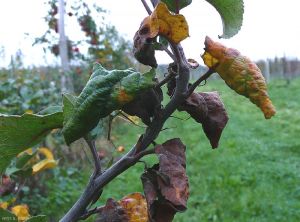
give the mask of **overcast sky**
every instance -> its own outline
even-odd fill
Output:
[[[241,31],[234,37],[228,40],[220,40],[228,46],[236,48],[244,54],[255,60],[277,56],[300,57],[300,0],[244,0],[245,6],[244,22]],[[47,27],[42,18],[46,13],[47,9],[43,3],[43,0],[0,0],[0,50],[4,46],[4,55],[0,52],[0,66],[8,64],[10,56],[15,53],[20,48],[24,55],[24,61],[26,65],[34,64],[36,65],[45,64],[49,64],[54,61],[48,57],[43,58],[43,52],[40,47],[32,47],[32,38],[24,36],[24,33],[29,33],[32,37],[42,35]],[[190,33],[190,37],[182,42],[188,58],[189,57],[200,61],[200,56],[203,52],[203,42],[206,35],[216,40],[218,35],[222,34],[222,23],[220,17],[213,7],[203,0],[193,0],[191,6],[184,9],[181,12],[186,18],[189,24]],[[88,0],[96,2],[100,6],[108,10],[107,19],[106,21],[116,26],[117,30],[128,39],[132,38],[140,23],[147,14],[139,0]],[[67,31],[71,37],[77,34],[72,23],[68,23]],[[169,61],[168,57],[162,53],[158,53],[158,63],[164,63]]]

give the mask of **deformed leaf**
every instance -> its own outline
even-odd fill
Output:
[[[78,139],[84,136],[96,126],[101,118],[105,117],[113,111],[121,108],[126,104],[133,100],[140,94],[154,86],[155,82],[153,79],[155,75],[155,70],[153,69],[146,73],[142,74],[131,69],[123,70],[115,70],[109,71],[100,66],[98,63],[96,68],[94,68],[94,72],[87,84],[78,97],[74,99],[76,101],[70,102],[70,99],[64,100],[64,113],[67,109],[67,115],[64,114],[64,123],[63,132],[67,145]]]
[[[136,222],[134,221],[143,222],[148,222],[148,217],[147,204],[144,196],[140,193],[132,193],[122,198],[119,202],[119,203],[123,208],[127,214],[128,216],[129,222]]]
[[[148,31],[150,30],[145,29],[141,26],[139,30],[136,33],[134,37],[134,42],[133,53],[135,58],[141,63],[145,65],[148,65],[152,67],[157,67],[157,62],[155,56],[155,52],[154,39],[148,37]]]
[[[189,194],[188,181],[185,169],[186,162],[185,157],[185,147],[179,139],[172,139],[156,147],[155,150],[159,158],[159,164],[154,165],[152,168],[148,168],[141,177],[148,208],[150,219],[159,222],[168,222],[172,221],[176,212],[180,212],[186,210],[186,205]]]
[[[190,114],[193,119],[202,124],[202,127],[211,144],[212,148],[217,148],[222,132],[226,125],[228,121],[228,116],[225,109],[224,105],[221,100],[217,92],[202,92],[200,93],[192,93],[190,97],[180,106],[178,110],[185,111]]]
[[[32,166],[32,171],[33,175],[40,172],[45,170],[47,169],[51,169],[55,167],[56,167],[57,163],[58,162],[54,160],[54,157],[50,149],[43,147],[41,148],[39,148],[38,151],[39,154],[43,154],[45,157],[46,158],[42,160]]]
[[[149,168],[142,174],[141,178],[145,195],[147,202],[148,210],[148,214],[151,220],[149,221],[164,222],[171,222],[173,219],[177,211],[174,208],[171,203],[164,199],[159,190],[158,183],[159,165],[157,164],[152,167],[153,168]]]
[[[163,98],[163,93],[161,89],[159,88],[154,88],[156,89],[152,89],[148,90],[140,95],[135,99],[122,107],[122,110],[126,113],[133,116],[138,116],[142,120],[144,124],[149,125],[151,122],[151,118],[159,111],[161,106],[161,102]]]
[[[205,0],[209,3],[217,10],[221,17],[223,25],[223,34],[219,37],[222,38],[230,38],[236,34],[237,34],[241,27],[243,22],[244,5],[243,0]]]
[[[187,6],[192,3],[192,0],[162,0],[162,2],[164,2],[167,6],[170,11],[177,13],[179,12],[179,10]]]
[[[29,147],[33,146],[40,142],[52,129],[62,128],[63,121],[63,117],[62,112],[57,112],[55,113],[46,115],[24,114],[22,116],[12,115],[0,115],[0,172],[3,172],[10,162],[13,157],[18,156],[16,155]]]
[[[264,114],[265,118],[268,119],[275,115],[276,111],[268,95],[267,90],[267,86],[264,78],[260,70],[256,65],[256,64],[236,50],[225,46],[217,42],[215,42],[208,37],[206,37],[205,42],[205,52],[202,56],[204,63],[211,69],[213,65],[216,71],[226,83],[229,87],[239,94],[243,95],[248,98],[261,109]]]
[[[18,217],[18,221],[24,221],[30,217],[29,211],[29,207],[25,204],[20,204],[22,205],[17,205],[13,207],[12,208],[11,210],[13,214],[14,214]]]
[[[188,179],[185,170],[186,164],[185,151],[186,147],[182,143],[180,139],[172,139],[156,147],[155,151],[159,158],[159,172],[164,175],[167,175],[169,179],[169,184],[167,184],[158,176],[158,183],[161,193],[167,201],[168,200],[174,206],[177,211],[182,211],[186,210],[187,204],[187,200],[189,196],[189,188]]]
[[[96,220],[96,222],[115,222],[120,221],[125,222],[129,222],[129,218],[124,208],[116,201],[115,201],[111,198],[110,197],[107,201],[105,206],[101,208],[101,209]]]
[[[183,15],[174,15],[170,13],[165,3],[160,2],[156,7],[150,16],[146,17],[141,24],[138,32],[143,35],[144,39],[154,39],[157,35],[161,35],[165,37],[170,41],[177,44],[189,36],[188,25]]]
[[[158,3],[158,4],[152,13],[150,17],[151,17],[152,24],[155,19],[158,24],[159,32],[159,34],[167,38],[168,40],[177,44],[189,36],[188,24],[187,23],[184,16],[182,15],[174,15],[170,13],[165,3]]]

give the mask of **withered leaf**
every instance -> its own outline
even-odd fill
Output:
[[[216,71],[226,83],[229,87],[239,94],[243,95],[251,100],[250,101],[258,106],[264,114],[266,119],[270,119],[276,112],[275,108],[272,103],[268,95],[267,90],[267,86],[264,78],[260,70],[255,63],[248,58],[244,56],[236,49],[228,48],[220,43],[214,41],[208,37],[206,37],[205,42],[205,52],[202,56],[205,64],[209,67],[216,66],[215,69]]]
[[[188,179],[185,170],[186,161],[185,156],[185,147],[179,139],[172,139],[161,145],[156,146],[155,151],[159,158],[159,164],[154,165],[152,168],[148,168],[146,172],[141,177],[147,202],[150,217],[153,221],[160,222],[171,222],[176,212],[181,212],[186,210],[186,206],[189,195],[189,190]]]
[[[169,177],[169,184],[167,184],[158,176],[158,183],[160,190],[161,194],[165,197],[166,200],[170,201],[177,211],[182,211],[186,210],[187,201],[189,194],[189,190],[188,179],[185,170],[186,163],[185,152],[186,147],[181,141],[181,140],[177,138],[175,139],[169,140],[161,145],[160,145],[155,148],[155,151],[159,158],[159,172]]]
[[[211,144],[212,148],[217,148],[219,143],[222,132],[226,125],[229,119],[224,106],[219,96],[218,92],[207,92],[195,93],[190,94],[192,95],[177,109],[180,111],[185,111],[190,114],[192,118],[196,120],[197,122],[202,124],[202,127]]]
[[[141,25],[140,29],[136,32],[134,38],[134,42],[133,53],[135,58],[141,63],[145,65],[148,65],[152,67],[157,67],[157,62],[155,56],[155,51],[154,42],[153,44],[154,39],[153,38],[149,38],[149,32],[150,30],[142,25]]]
[[[158,35],[161,35],[165,37],[170,41],[177,44],[189,36],[188,25],[183,15],[175,15],[169,12],[169,11],[165,3],[160,2],[155,8],[151,15],[145,18],[141,24],[138,33],[144,35],[148,38],[154,38]]]
[[[121,222],[119,221],[125,222],[129,222],[129,218],[125,210],[118,202],[114,201],[114,199],[110,198],[107,201],[105,206],[101,208],[101,209],[96,220],[96,222]]]
[[[148,168],[142,175],[141,178],[143,185],[145,195],[147,202],[148,209],[148,213],[150,220],[150,221],[161,222],[171,222],[173,219],[177,211],[174,208],[171,203],[164,199],[160,192],[157,179],[159,170],[159,164],[155,164],[152,168]]]
[[[123,208],[126,212],[128,216],[129,220],[129,222],[148,222],[148,213],[146,200],[144,196],[140,193],[136,192],[128,195],[122,198],[119,202],[119,203]]]
[[[154,88],[156,89],[152,89],[148,90],[140,95],[135,99],[131,102],[130,102],[121,108],[126,113],[133,116],[138,116],[142,120],[144,124],[148,125],[151,123],[151,119],[155,114],[155,113],[159,111],[161,106],[161,102],[163,99],[163,93],[161,89],[159,88]]]

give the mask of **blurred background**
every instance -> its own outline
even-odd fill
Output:
[[[243,54],[254,60],[261,70],[268,84],[269,94],[277,110],[276,116],[270,120],[265,120],[259,110],[245,98],[234,93],[216,75],[210,78],[205,86],[200,87],[198,91],[218,91],[228,111],[230,119],[221,139],[219,149],[212,151],[200,125],[193,122],[188,115],[178,112],[166,124],[167,130],[160,134],[157,143],[179,136],[187,146],[187,165],[191,194],[187,211],[176,216],[175,221],[187,221],[191,222],[208,221],[300,221],[300,141],[299,137],[300,129],[300,33],[300,3],[296,0],[244,0],[245,11],[243,25],[239,33],[231,39],[217,39],[222,33],[222,21],[216,10],[205,1],[194,0],[192,4],[181,11],[189,23],[190,37],[182,42],[187,57],[195,59],[200,63],[200,67],[192,72],[192,82],[205,72],[205,68],[200,56],[204,51],[204,40],[206,35],[230,47],[238,49]],[[61,105],[61,91],[68,91],[78,95],[89,78],[93,62],[98,62],[108,69],[123,69],[131,67],[143,72],[149,68],[138,63],[132,55],[132,39],[142,20],[147,14],[140,0],[119,1],[115,0],[71,0],[62,5],[58,0],[12,0],[8,1],[2,0],[0,4],[0,114],[11,114],[36,113],[51,105]],[[72,205],[81,193],[92,170],[91,158],[84,142],[80,141],[70,147],[66,146],[59,131],[53,131],[39,147],[47,147],[59,162],[55,168],[27,178],[11,177],[11,192],[4,192],[3,179],[0,188],[0,204],[11,201],[11,205],[26,204],[31,215],[46,214],[50,221],[57,221]],[[134,127],[130,121],[120,117],[113,119],[111,141],[107,140],[108,125],[103,121],[101,134],[97,140],[97,146],[105,168],[131,148],[144,130],[144,127]],[[127,171],[111,183],[104,192],[98,204],[104,204],[108,197],[119,199],[130,192],[143,191],[139,179],[144,166],[140,164]],[[157,52],[156,57],[159,64],[157,77],[162,78],[171,60],[164,52]],[[157,159],[148,157],[144,159],[151,165]],[[59,14],[59,7],[65,8],[65,13]],[[142,124],[137,118],[133,120]]]

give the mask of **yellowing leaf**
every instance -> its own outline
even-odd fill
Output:
[[[51,169],[55,167],[57,164],[58,163],[54,160],[51,160],[45,159],[32,166],[33,174],[33,175],[39,172],[43,171],[47,169]]]
[[[0,204],[0,208],[5,209],[7,209],[8,205],[9,205],[8,202],[1,202]]]
[[[145,35],[149,38],[153,38],[157,36],[157,35],[161,35],[167,38],[168,40],[177,44],[181,41],[188,37],[189,35],[188,25],[183,15],[175,15],[169,12],[169,11],[165,3],[160,2],[156,7],[150,16],[146,17],[143,21],[138,32],[141,35]]]
[[[32,166],[32,171],[33,175],[39,172],[44,171],[44,170],[53,168],[57,165],[57,161],[54,160],[54,157],[52,153],[48,148],[43,147],[38,149],[38,154],[43,154],[45,157],[46,158],[37,163]]]
[[[30,214],[29,213],[29,209],[27,205],[25,204],[21,204],[23,205],[18,205],[14,206],[11,210],[13,214],[14,214],[18,217],[18,221],[24,221],[29,218]]]
[[[147,204],[145,198],[141,193],[134,193],[130,194],[121,199],[118,203],[123,207],[127,214],[129,219],[129,222],[147,222],[150,220],[148,219]]]
[[[47,159],[51,159],[54,160],[54,158],[53,153],[49,149],[45,147],[42,147],[38,149],[38,153],[43,154]]]
[[[275,115],[276,111],[269,97],[267,92],[267,88],[265,80],[260,70],[256,65],[256,64],[236,50],[225,46],[219,43],[215,42],[208,37],[206,37],[205,42],[205,51],[206,51],[202,57],[206,65],[211,68],[213,67],[216,71],[226,83],[227,85],[239,94],[243,95],[248,98],[261,109],[264,114],[265,118],[268,119]]]

